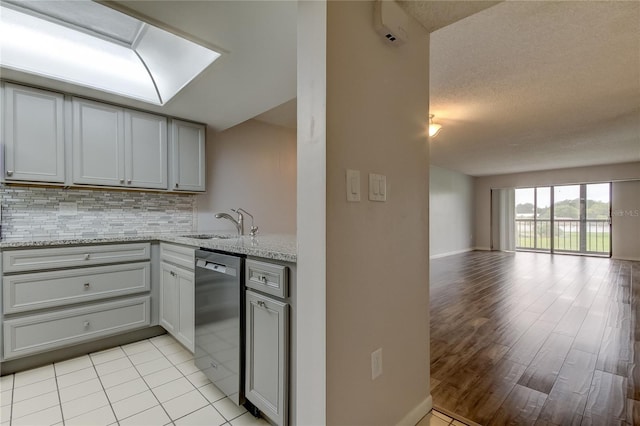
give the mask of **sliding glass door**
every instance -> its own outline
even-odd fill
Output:
[[[515,193],[516,207],[516,248],[525,249],[531,249],[541,251],[549,251],[551,248],[551,232],[550,209],[551,204],[550,191],[550,187],[539,187],[535,188],[524,188],[516,189]]]
[[[610,237],[611,233],[610,208],[610,182],[601,184],[586,184],[516,189],[516,249],[524,250],[609,255],[611,251]]]

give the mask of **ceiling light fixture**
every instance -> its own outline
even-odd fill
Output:
[[[442,128],[442,125],[438,124],[435,124],[433,121],[434,116],[433,114],[429,114],[429,127],[428,131],[429,137],[436,137]]]
[[[219,57],[219,53],[159,28],[92,1],[58,1],[52,2],[3,0],[0,15],[0,66],[7,68],[38,75],[132,98],[157,105],[163,105]]]

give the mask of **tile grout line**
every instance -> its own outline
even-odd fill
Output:
[[[55,363],[52,363],[52,367],[54,371],[54,378],[56,385],[56,391],[59,403],[59,407],[63,426],[65,425],[65,418],[62,406],[61,396],[60,395],[60,388],[58,382],[58,376]]]
[[[172,364],[172,366],[178,370],[182,376],[184,378],[190,383],[191,383],[197,392],[206,400],[208,404],[206,405],[210,405],[225,421],[226,422],[221,425],[226,425],[224,424],[230,423],[231,420],[227,420],[227,419],[213,404],[200,390],[200,387],[195,386],[181,370],[177,368],[176,364],[175,364],[161,351],[159,347],[154,344],[151,340],[152,339],[148,339],[151,344],[159,351],[160,351],[165,358]],[[196,410],[183,416],[179,417],[176,421],[181,419],[198,411],[205,407],[201,407]],[[194,358],[190,359],[194,362],[195,365],[195,355],[194,353]],[[225,398],[223,397],[215,401],[216,402],[221,400]],[[173,418],[171,422],[174,422]],[[240,417],[238,416],[233,419]],[[173,399],[177,398],[176,396],[175,398],[171,398]],[[168,417],[171,419],[170,415]],[[175,342],[179,344],[177,341]],[[185,363],[187,362],[189,361],[185,361]]]
[[[91,357],[91,353],[87,354],[96,374],[97,377],[104,394],[109,404],[108,404],[113,414],[116,421],[115,423],[118,425],[120,424],[119,420],[113,408],[113,406],[100,375],[98,371],[97,370],[96,365],[93,358]],[[120,346],[117,347],[121,349],[122,350]],[[109,425],[113,424],[114,423],[110,423]]]
[[[136,371],[140,376],[140,377],[147,386],[149,390],[169,419],[171,424],[173,425],[174,421],[169,414],[163,405],[163,403],[159,401],[158,397],[155,394],[152,389],[153,389],[145,379],[144,375],[140,373],[137,367],[129,357],[129,354],[121,347],[127,358],[131,363]],[[171,363],[172,366],[174,366],[172,362],[166,358],[165,354],[149,339],[146,339],[138,342],[147,342],[152,345],[155,349],[159,351],[164,358]],[[133,343],[138,343],[137,341]],[[140,414],[137,413],[133,415]],[[153,361],[148,362],[154,362]],[[133,416],[128,416],[131,417]]]

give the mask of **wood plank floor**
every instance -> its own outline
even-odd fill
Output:
[[[470,252],[431,261],[431,384],[434,406],[484,425],[640,425],[640,262],[624,261],[602,258],[532,253]]]

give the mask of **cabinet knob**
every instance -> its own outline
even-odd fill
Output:
[[[132,182],[131,178],[130,180],[129,178],[127,181],[128,184],[131,184]]]
[[[175,183],[175,187],[178,188],[179,186],[179,184],[177,183]]]
[[[11,176],[13,175],[13,171],[9,170],[7,170],[7,176]]]
[[[90,283],[88,282],[86,283],[84,283],[84,289],[87,290],[90,288]]]
[[[84,260],[90,260],[90,254],[88,253],[84,255]]]
[[[170,271],[170,275],[175,277],[176,275],[177,274],[173,271]]]
[[[90,326],[90,322],[88,321],[84,321],[83,326],[84,324],[84,328],[89,328]]]
[[[260,277],[260,281],[261,281],[265,284],[269,283],[268,282],[268,281],[267,277],[263,275],[263,276]]]
[[[266,308],[266,303],[263,301],[259,301],[257,302],[258,306],[265,308]]]
[[[123,179],[118,180],[121,182],[119,183],[124,183],[125,180]]]

